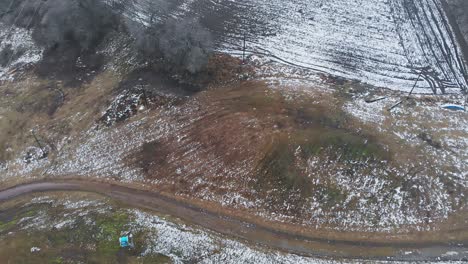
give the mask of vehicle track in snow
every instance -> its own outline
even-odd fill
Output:
[[[466,89],[466,67],[455,37],[441,4],[438,0],[426,0],[419,2],[411,0],[405,0],[400,3],[392,2],[396,5],[401,4],[401,8],[400,13],[405,14],[406,21],[410,21],[413,28],[422,34],[414,34],[417,40],[423,56],[417,60],[406,49],[413,49],[416,47],[404,47],[409,61],[413,68],[422,73],[424,79],[429,85],[433,93],[445,93],[447,88],[461,88]],[[398,32],[404,32],[403,28]],[[402,25],[406,24],[401,20]],[[394,13],[399,9],[394,9]],[[421,67],[423,65],[427,66]]]
[[[240,1],[228,0],[137,0],[133,1],[117,0],[101,0],[124,18],[146,26],[172,18],[195,17],[212,32],[216,39],[218,51],[234,54],[242,53],[243,40],[246,36],[248,53],[257,54],[277,62],[318,72],[361,81],[376,86],[402,91],[410,91],[416,81],[415,93],[459,93],[468,89],[468,74],[466,60],[468,49],[458,26],[454,20],[445,0],[362,0],[352,1],[330,0],[244,0]]]
[[[450,22],[443,4],[442,0],[362,0],[354,1],[328,0],[295,1],[263,0],[246,0],[242,1],[224,0],[174,0],[170,12],[175,17],[198,17],[216,36],[219,50],[235,54],[241,52],[243,39],[247,36],[247,46],[250,53],[258,53],[280,63],[284,63],[318,72],[323,72],[351,79],[355,79],[377,86],[403,91],[409,91],[417,80],[416,93],[459,93],[467,90],[468,82],[466,64],[456,33],[456,24]],[[145,14],[145,9],[137,6],[148,6],[148,0],[138,0],[128,7],[128,17],[145,24],[144,17],[149,18],[151,14]],[[422,72],[423,79],[417,79]]]

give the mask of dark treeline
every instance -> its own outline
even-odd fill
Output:
[[[171,67],[185,70],[193,74],[201,70],[207,64],[209,55],[213,49],[213,39],[210,32],[205,28],[195,19],[191,18],[187,18],[180,20],[170,18],[161,24],[157,22],[149,27],[145,27],[140,25],[128,27],[132,36],[134,37],[138,48],[144,55],[151,57],[161,57],[165,59]]]
[[[40,45],[48,49],[71,45],[79,47],[80,50],[85,51],[90,50],[96,46],[106,33],[110,31],[117,22],[116,18],[112,12],[99,1],[93,0],[15,0],[13,5],[6,5],[11,0],[0,0],[3,4],[1,5],[4,12],[1,18],[4,22],[32,30],[34,40]]]

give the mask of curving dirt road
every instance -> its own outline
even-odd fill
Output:
[[[0,202],[5,202],[23,196],[36,193],[59,191],[81,191],[97,193],[123,203],[129,206],[152,210],[180,218],[185,221],[225,235],[232,236],[250,243],[257,244],[289,252],[307,256],[341,258],[371,259],[413,261],[420,260],[463,260],[468,261],[468,241],[406,243],[386,242],[367,242],[347,240],[330,240],[284,231],[280,231],[269,227],[251,223],[232,217],[220,214],[178,201],[150,191],[145,191],[117,185],[79,180],[70,180],[66,181],[46,181],[36,182],[20,185],[0,191]]]

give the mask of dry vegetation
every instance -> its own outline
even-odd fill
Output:
[[[368,88],[350,81],[326,83],[336,86],[334,91],[309,85],[305,92],[273,89],[264,81],[252,80],[254,70],[237,59],[224,55],[214,55],[204,70],[189,85],[165,78],[161,65],[127,70],[125,75],[117,75],[111,70],[98,73],[93,79],[73,88],[65,85],[59,80],[44,80],[34,77],[2,85],[0,89],[6,96],[1,98],[5,103],[1,110],[10,121],[0,120],[7,129],[2,129],[3,161],[12,164],[7,168],[9,175],[19,173],[26,178],[44,174],[50,177],[77,176],[104,178],[134,183],[145,183],[154,190],[204,204],[218,205],[274,220],[329,229],[379,230],[396,226],[399,221],[388,216],[402,215],[401,223],[411,224],[415,217],[426,223],[446,217],[445,212],[433,206],[431,190],[440,187],[433,184],[439,177],[436,168],[429,166],[433,157],[425,157],[421,146],[410,145],[387,132],[383,132],[374,124],[362,122],[343,110],[343,106],[359,94],[365,94]],[[45,163],[33,166],[10,161],[23,158],[26,149],[36,144],[29,131],[36,128],[40,141],[52,150]],[[418,131],[419,139],[432,147],[445,148],[434,129],[445,124],[427,124],[432,131]],[[407,193],[405,205],[397,208],[399,191]],[[452,193],[463,191],[443,181],[445,189]],[[381,124],[387,128],[396,125],[388,119]],[[409,159],[423,165],[416,167],[406,164]],[[424,122],[418,117],[411,121],[409,116],[407,122]],[[205,88],[200,93],[193,86]],[[35,168],[24,173],[23,168]],[[430,99],[421,99],[431,104]],[[418,227],[423,222],[414,222]]]

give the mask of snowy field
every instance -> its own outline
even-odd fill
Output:
[[[30,34],[27,30],[14,27],[7,26],[1,23],[0,24],[0,80],[11,80],[12,76],[11,74],[13,70],[41,60],[42,56],[42,51],[34,42]]]
[[[468,74],[461,49],[440,0],[368,0],[348,1],[332,0],[288,1],[270,0],[175,0],[169,1],[139,0],[133,1],[111,0],[102,0],[131,20],[146,26],[155,21],[162,21],[171,17],[197,17],[203,25],[210,29],[217,39],[217,50],[235,55],[241,55],[242,43],[245,35],[247,52],[266,56],[275,61],[318,72],[330,74],[360,81],[379,87],[408,92],[417,83],[415,93],[459,93],[461,88],[466,91]],[[25,64],[37,62],[41,59],[41,50],[34,46],[28,31],[11,28],[0,29],[1,38],[0,51],[9,45],[17,54],[0,54],[7,57],[5,65],[0,65],[0,78],[5,78],[5,74],[12,69]]]
[[[218,50],[240,55],[242,40],[246,34],[248,52],[261,53],[276,61],[306,68],[316,72],[322,72],[365,82],[369,84],[394,90],[409,91],[418,79],[416,92],[423,93],[459,92],[467,87],[467,73],[463,57],[450,25],[439,0],[425,0],[421,1],[407,0],[364,0],[352,1],[330,0],[286,1],[272,0],[247,0],[243,1],[223,0],[207,0],[173,1],[169,4],[158,4],[158,1],[139,0],[130,4],[125,1],[125,15],[135,21],[147,25],[155,16],[162,20],[169,15],[197,17],[218,36]],[[159,5],[158,11],[149,12]]]
[[[72,196],[61,198],[46,196],[40,196],[35,198],[30,202],[22,206],[23,208],[48,204],[50,209],[41,209],[32,216],[28,216],[18,219],[16,228],[34,234],[35,231],[52,231],[72,230],[76,228],[81,228],[80,223],[85,223],[90,228],[100,224],[95,221],[101,217],[105,217],[116,213],[120,215],[128,215],[130,220],[125,226],[127,230],[133,233],[146,233],[144,245],[138,245],[141,250],[140,256],[156,254],[161,254],[169,257],[173,263],[218,263],[249,263],[264,264],[283,263],[306,264],[371,263],[381,264],[388,263],[396,264],[412,262],[355,260],[347,259],[347,260],[307,257],[277,251],[259,246],[254,246],[228,238],[201,228],[187,225],[179,220],[153,214],[135,209],[124,209],[116,207],[104,200],[85,198],[77,199]],[[450,251],[442,254],[441,258],[457,256],[461,253]],[[12,232],[0,238],[5,239],[13,239],[17,232]],[[43,244],[33,248],[38,251],[42,251]],[[411,251],[401,253],[408,256],[415,253]],[[439,261],[435,263],[462,263],[460,262],[448,262]],[[31,254],[36,251],[31,250]]]

